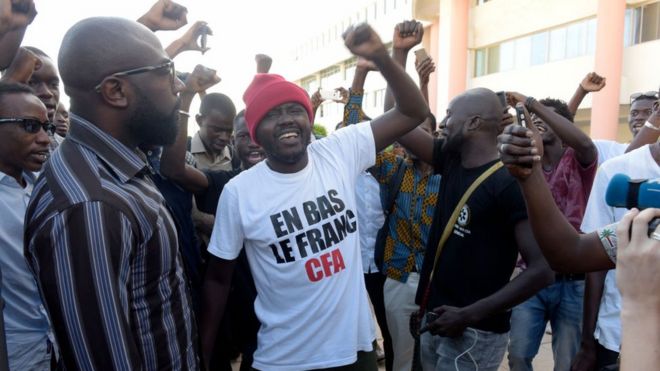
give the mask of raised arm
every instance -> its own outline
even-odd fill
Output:
[[[364,86],[367,74],[371,71],[377,71],[376,66],[371,62],[363,58],[358,58],[357,61],[353,81],[348,93],[347,101],[344,106],[343,118],[342,125],[345,126],[365,121],[366,116],[362,109],[363,98],[364,94]]]
[[[7,68],[11,63],[15,56],[22,41],[28,25],[33,21],[37,13],[35,6],[32,0],[0,0],[0,70]]]
[[[526,105],[527,110],[540,118],[551,128],[564,144],[574,149],[576,158],[580,164],[584,167],[590,166],[596,162],[598,158],[598,153],[596,148],[589,136],[564,117],[553,110],[534,99],[515,92],[507,92],[507,98],[510,105],[515,106],[516,103],[521,103]]]
[[[165,50],[169,57],[173,59],[182,52],[189,51],[198,51],[203,54],[211,48],[200,46],[197,41],[202,34],[213,35],[211,28],[203,21],[197,21],[179,38],[173,41]]]
[[[430,74],[434,72],[436,67],[432,59],[429,57],[421,61],[415,60],[415,67],[419,76],[420,90],[428,104],[429,99],[428,94],[428,86],[430,79]]]
[[[385,148],[399,137],[413,129],[429,115],[429,110],[423,97],[414,82],[396,62],[389,56],[386,48],[380,38],[370,26],[363,24],[348,29],[344,35],[345,43],[349,50],[359,57],[363,57],[374,62],[392,90],[396,104],[393,109],[374,119],[371,122],[377,152]],[[422,32],[422,26],[418,23],[417,27],[410,32]]]
[[[588,93],[593,92],[597,92],[603,89],[606,85],[606,78],[603,77],[594,72],[589,72],[583,79],[578,86],[576,91],[573,96],[568,103],[569,111],[574,115],[575,115],[581,103]]]
[[[188,111],[194,95],[201,92],[218,83],[220,79],[217,75],[215,70],[207,68],[198,64],[194,70],[188,77],[185,83],[187,88],[180,94],[181,102],[181,111],[186,112],[179,115],[179,131],[174,144],[168,147],[164,148],[161,158],[161,173],[165,176],[174,181],[187,190],[194,193],[204,190],[208,187],[208,180],[205,174],[199,170],[185,163],[185,156],[187,141],[187,130],[189,114]]]
[[[498,138],[498,146],[502,161],[507,167],[510,173],[517,178],[526,201],[529,221],[536,239],[543,254],[553,270],[560,272],[576,273],[597,271],[613,268],[614,264],[608,256],[597,234],[593,233],[581,235],[570,225],[556,205],[541,170],[540,159],[543,154],[542,140],[534,124],[527,128],[516,125],[509,125]],[[528,122],[531,122],[528,114],[526,113]],[[519,103],[520,108],[524,106]]]

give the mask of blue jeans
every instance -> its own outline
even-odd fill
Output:
[[[570,370],[571,363],[580,346],[584,289],[584,279],[574,281],[560,281],[540,291],[534,296],[523,303],[513,308],[511,319],[511,328],[508,360],[511,371],[521,371],[532,370],[532,361],[539,349],[547,322],[550,321],[552,332],[552,345],[555,371],[566,371]]]
[[[453,338],[432,335],[428,332],[421,335],[420,342],[421,363],[424,371],[471,371],[475,370],[484,371],[497,371],[503,359],[508,339],[508,333],[499,334],[471,328],[467,328],[461,337]]]

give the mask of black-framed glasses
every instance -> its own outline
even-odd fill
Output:
[[[0,118],[0,124],[15,123],[21,124],[24,130],[29,133],[34,134],[38,133],[42,128],[48,135],[53,135],[55,132],[56,126],[49,121],[43,122],[36,119],[30,118]]]
[[[170,78],[172,87],[174,87],[176,76],[176,72],[173,60],[168,60],[168,61],[157,65],[141,67],[119,72],[114,73],[106,77],[97,85],[94,88],[95,91],[99,92],[103,84],[108,78],[128,76],[138,74],[164,69],[168,68],[170,73]]]
[[[644,97],[650,99],[656,99],[656,101],[659,97],[659,92],[655,91],[650,91],[646,92],[640,92],[631,94],[630,98],[630,102],[631,104],[637,100]]]

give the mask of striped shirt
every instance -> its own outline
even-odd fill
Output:
[[[199,368],[196,349],[196,332],[178,246],[175,224],[162,197],[151,180],[149,169],[140,155],[84,119],[71,114],[71,129],[67,138],[49,160],[35,186],[26,216],[25,255],[35,275],[60,348],[62,366],[69,370],[94,370],[103,369],[126,370],[194,370]]]

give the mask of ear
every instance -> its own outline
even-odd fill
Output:
[[[197,115],[196,113],[195,119],[199,127],[200,126],[201,128],[202,124],[202,115],[198,113]]]
[[[99,93],[103,99],[110,105],[114,107],[121,108],[126,108],[129,104],[127,95],[125,90],[126,86],[122,84],[121,80],[114,78],[106,78],[100,87]]]
[[[479,130],[483,122],[480,116],[476,114],[476,116],[469,117],[464,126],[466,130],[466,131],[470,132]]]

